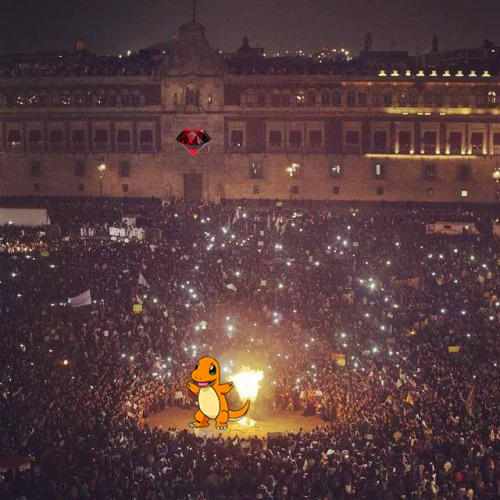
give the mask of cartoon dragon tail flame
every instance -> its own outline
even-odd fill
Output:
[[[248,400],[242,409],[233,411],[231,410],[228,411],[229,415],[229,420],[232,421],[236,421],[241,419],[248,411],[250,404],[250,400]]]

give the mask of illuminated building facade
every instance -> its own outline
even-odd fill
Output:
[[[500,84],[488,71],[380,70],[370,74],[359,71],[289,71],[272,68],[259,72],[259,60],[266,61],[258,49],[254,54],[245,49],[245,62],[239,65],[237,59],[226,60],[209,47],[202,24],[190,23],[181,27],[179,42],[151,74],[107,75],[8,76],[0,78],[0,196],[100,196],[100,164],[107,165],[102,177],[103,196],[182,198],[219,202],[224,199],[309,199],[339,201],[395,201],[496,203],[498,195],[493,176],[500,162]],[[192,156],[174,139],[184,127],[197,126],[207,130],[213,140],[197,154]]]

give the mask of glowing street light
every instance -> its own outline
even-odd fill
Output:
[[[103,162],[101,162],[99,166],[97,168],[99,172],[100,184],[100,197],[104,196],[103,195],[103,179],[104,173],[106,170],[106,164]]]

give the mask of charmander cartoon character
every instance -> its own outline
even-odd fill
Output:
[[[199,409],[195,415],[195,422],[188,424],[193,428],[207,427],[210,419],[216,419],[216,428],[220,430],[227,429],[227,425],[228,421],[236,421],[240,419],[247,413],[250,403],[248,399],[246,403],[240,410],[234,411],[228,410],[228,407],[225,395],[233,388],[233,382],[220,385],[220,371],[218,362],[214,359],[210,357],[204,357],[199,360],[191,376],[193,381],[188,382],[187,386],[194,394],[198,396]]]

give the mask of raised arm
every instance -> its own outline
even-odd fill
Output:
[[[200,387],[195,384],[191,382],[188,382],[187,385],[188,389],[194,393],[196,395],[198,395],[200,390]]]
[[[233,387],[233,383],[231,382],[227,382],[229,383],[223,384],[219,386],[221,394],[225,394],[229,392]]]

